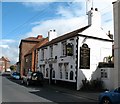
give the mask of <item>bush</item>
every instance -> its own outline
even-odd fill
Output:
[[[85,78],[86,79],[82,80],[82,85],[81,90],[90,91],[102,91],[103,89],[103,83],[101,79],[92,80],[90,81]]]

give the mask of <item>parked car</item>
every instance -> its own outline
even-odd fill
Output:
[[[38,84],[43,85],[44,78],[42,72],[36,71],[38,72],[30,72],[26,75],[28,76],[23,76],[21,82],[23,85],[24,83],[28,86],[32,84]]]
[[[119,87],[114,90],[110,91],[106,91],[100,94],[99,97],[99,104],[120,104],[120,87]]]
[[[12,78],[16,79],[20,79],[20,73],[16,72],[14,72],[11,74]]]

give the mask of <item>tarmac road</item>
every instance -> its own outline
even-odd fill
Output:
[[[35,104],[35,102],[39,102],[38,104],[41,102],[46,103],[51,103],[49,102],[56,103],[71,103],[88,104],[97,104],[97,102],[93,100],[78,96],[77,96],[73,94],[62,92],[58,90],[45,86],[41,87],[42,86],[32,86],[28,87],[20,84],[20,80],[11,79],[11,77],[9,76],[2,76],[2,102],[9,102],[9,104],[15,104],[12,102],[16,102],[18,104],[18,102],[23,104],[23,101],[25,104],[25,102],[30,104],[30,101],[33,104]]]

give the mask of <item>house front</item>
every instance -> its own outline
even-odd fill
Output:
[[[0,72],[4,72],[9,70],[7,69],[10,69],[10,60],[7,58],[3,56],[0,58]]]
[[[25,65],[27,64],[25,63],[28,59],[25,59],[25,57],[34,46],[41,41],[43,37],[41,36],[43,35],[39,35],[36,37],[29,37],[21,40],[19,47],[19,68],[21,69],[19,69],[21,76],[22,76],[27,73],[30,68],[31,70],[31,68],[30,66],[27,70],[26,67]],[[28,58],[30,59],[32,58]],[[28,60],[30,61],[32,60]],[[30,62],[29,64],[31,64]]]
[[[28,72],[29,71],[33,71],[33,72],[37,70],[38,56],[38,48],[48,42],[48,38],[42,38],[40,42],[39,40],[39,43],[36,44],[24,57],[25,61],[24,62],[24,68],[27,69],[29,69],[25,71],[25,76]]]
[[[71,32],[63,35],[56,38],[56,36],[47,43],[39,48],[38,61],[38,65],[39,71],[43,72],[45,78],[48,82],[48,83],[52,84],[52,83],[74,88],[78,90],[81,88],[82,84],[82,79],[83,81],[86,77],[89,81],[91,79],[92,75],[93,72],[97,69],[98,65],[98,63],[103,61],[104,57],[107,57],[112,55],[112,44],[113,40],[101,29],[101,22],[100,13],[97,8],[95,9],[91,8],[91,9],[88,14],[88,25],[84,27]],[[52,34],[48,33],[50,37],[54,37],[55,31],[52,31]]]

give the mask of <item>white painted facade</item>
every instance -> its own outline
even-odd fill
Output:
[[[114,88],[120,87],[120,0],[118,0],[113,4],[114,14],[114,41],[115,39],[114,44],[114,58],[115,70],[114,73],[115,71],[114,76]]]
[[[106,89],[110,90],[114,89],[114,82],[113,84],[114,80],[114,68],[108,68],[105,67],[101,68],[97,68],[95,72],[94,72],[92,76],[92,80],[97,79],[95,78],[99,78],[103,81],[103,85],[104,89]]]
[[[39,69],[38,70],[42,71],[44,73],[44,77],[47,79],[49,79],[49,83],[50,83],[51,75],[51,70],[49,69],[52,69],[52,79],[56,80],[55,81],[59,80],[63,81],[72,82],[76,83],[76,89],[78,90],[80,89],[82,84],[82,80],[86,78],[90,81],[92,73],[96,70],[99,62],[103,62],[104,57],[107,57],[112,55],[112,42],[111,40],[101,28],[100,22],[101,21],[100,18],[100,12],[99,14],[98,10],[94,10],[92,9],[89,13],[93,14],[92,15],[88,15],[88,23],[92,24],[89,26],[83,31],[77,33],[76,32],[74,36],[67,38],[65,38],[62,40],[54,42],[55,40],[59,40],[60,37],[54,39],[49,42],[45,45],[39,49],[39,53],[38,57],[39,57],[38,61],[38,65]],[[80,48],[83,44],[87,44],[90,49],[90,68],[88,69],[80,69]],[[74,55],[70,56],[65,55],[65,44],[67,44],[69,43],[73,45],[73,54]],[[65,37],[70,34],[69,33],[63,36],[64,37]],[[98,17],[98,19],[99,21],[96,21],[97,20]],[[99,23],[97,24],[96,22],[97,22]],[[54,74],[55,71],[55,76]],[[95,16],[94,14],[95,12]],[[90,20],[91,18],[91,22]],[[95,21],[93,20],[95,19]]]

